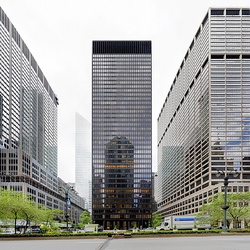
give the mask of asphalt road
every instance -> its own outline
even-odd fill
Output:
[[[77,239],[72,240],[68,239],[63,240],[49,240],[45,239],[47,240],[20,240],[4,241],[0,241],[0,249],[3,250],[95,250],[99,249],[102,244],[107,240],[103,239],[85,239],[81,240]]]
[[[112,240],[108,246],[105,250],[130,250],[134,249],[145,250],[250,250],[250,236],[216,236],[212,237],[185,237],[163,238],[149,238],[145,239],[141,238],[140,239],[136,238],[126,239]]]
[[[133,249],[142,250],[250,250],[250,236],[207,236],[205,237],[189,237],[145,238],[109,239],[77,239],[69,240],[71,239],[53,240],[22,240],[4,241],[0,241],[0,249],[3,250],[70,250],[135,250]]]

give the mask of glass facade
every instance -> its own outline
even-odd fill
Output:
[[[92,203],[93,221],[101,225],[106,229],[137,227],[147,227],[151,221],[152,201],[152,187],[151,183],[152,167],[152,72],[151,41],[93,41],[92,76]]]
[[[198,208],[207,201],[207,198],[218,192],[222,191],[224,176],[216,177],[217,171],[222,171],[229,175],[229,192],[240,192],[249,191],[250,185],[250,117],[250,73],[250,20],[249,9],[223,9],[209,9],[209,10],[198,30],[183,60],[158,118],[158,211],[164,216],[172,214],[190,214],[198,212]],[[240,174],[235,178],[230,174],[237,170]]]
[[[85,202],[86,208],[91,213],[91,185],[90,187],[91,181],[91,127],[90,123],[83,117],[77,112],[75,115],[75,188],[79,195],[85,199],[86,203]]]

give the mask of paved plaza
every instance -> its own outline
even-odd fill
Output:
[[[0,250],[5,250],[74,250],[132,250],[136,249],[141,250],[208,250],[250,250],[250,236],[234,236],[226,236],[184,237],[171,237],[149,238],[108,239],[77,239],[47,240],[16,240],[8,241],[0,240]]]

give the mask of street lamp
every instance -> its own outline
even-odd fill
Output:
[[[66,227],[68,232],[68,223],[69,217],[70,201],[69,194],[69,190],[73,190],[73,187],[69,186],[68,188],[60,187],[59,188],[59,192],[63,191],[63,189],[65,194],[66,210],[65,214],[66,222]]]
[[[229,176],[229,175],[233,175],[233,177],[237,177],[239,173],[235,170],[232,174],[232,172],[228,173],[228,174],[223,171],[221,171],[217,170],[217,172],[216,176],[219,177],[223,174],[224,174],[224,206],[223,204],[222,208],[224,212],[223,224],[222,231],[223,232],[227,232],[227,218],[226,216],[227,210],[229,207],[227,203],[227,191],[229,180],[228,182]]]

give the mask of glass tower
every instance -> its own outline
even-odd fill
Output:
[[[139,227],[147,227],[151,220],[151,215],[152,187],[151,183],[152,167],[152,72],[151,41],[93,41],[92,74],[92,203],[93,221],[103,226],[105,229]]]
[[[249,191],[250,185],[250,48],[250,8],[221,8],[217,9],[211,8],[206,15],[196,33],[181,64],[158,118],[158,179],[159,183],[158,194],[158,211],[164,216],[175,214],[190,214],[198,212],[198,208],[207,202],[208,197],[222,191],[224,175],[216,176],[217,170],[229,175],[229,192],[240,192]],[[238,177],[232,176],[235,171],[239,173]]]
[[[79,195],[84,198],[86,202],[85,205],[86,205],[85,209],[91,211],[91,206],[90,208],[91,202],[90,192],[91,174],[91,126],[89,122],[77,112],[75,115],[75,188]]]

